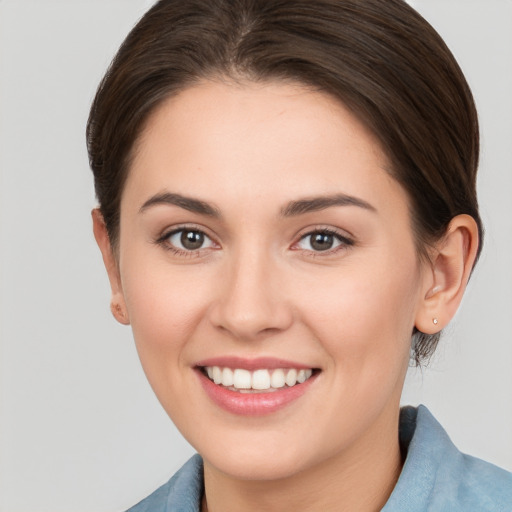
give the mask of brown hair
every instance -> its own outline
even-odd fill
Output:
[[[480,240],[483,234],[476,196],[476,175],[479,151],[479,136],[477,115],[471,92],[457,63],[439,35],[418,13],[401,0],[161,0],[143,16],[124,41],[100,85],[91,108],[87,129],[87,140],[90,163],[95,179],[95,189],[113,248],[118,242],[120,202],[134,147],[148,117],[165,99],[202,79],[221,77],[259,81],[292,80],[329,93],[345,104],[375,133],[392,163],[390,173],[408,193],[419,255],[425,256],[427,247],[443,236],[451,219],[462,212],[472,216],[478,224]],[[415,332],[413,346],[416,363],[431,356],[440,334],[431,335]]]

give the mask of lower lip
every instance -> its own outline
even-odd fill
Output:
[[[221,386],[217,385],[204,375],[201,370],[196,370],[203,388],[211,400],[217,405],[228,412],[239,415],[248,416],[256,416],[274,413],[304,395],[316,378],[316,373],[302,384],[297,384],[291,387],[283,388],[274,391],[258,393],[256,392],[246,393],[236,392]]]

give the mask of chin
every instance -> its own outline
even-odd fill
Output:
[[[207,465],[234,479],[252,481],[275,481],[288,478],[304,471],[314,466],[323,459],[321,450],[312,451],[307,448],[315,448],[312,443],[303,439],[293,439],[293,436],[273,433],[271,437],[259,435],[249,436],[245,439],[239,438],[235,443],[232,439],[228,446],[220,442],[207,446],[197,446],[198,450]],[[329,458],[327,453],[324,458]]]
[[[250,481],[275,481],[285,479],[292,476],[305,469],[303,466],[304,461],[299,462],[296,458],[283,457],[281,453],[263,453],[259,456],[249,458],[233,451],[226,456],[216,457],[209,459],[205,458],[205,464],[209,464],[218,470],[234,479]]]

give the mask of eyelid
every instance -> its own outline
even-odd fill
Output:
[[[220,244],[216,241],[216,237],[209,233],[210,230],[202,226],[195,224],[186,223],[166,228],[154,241],[155,244],[163,246],[166,249],[181,255],[194,256],[198,256],[210,249],[217,249],[221,248]],[[355,243],[354,237],[345,230],[338,229],[331,226],[317,225],[303,229],[295,238],[296,240],[290,248],[293,250],[310,253],[315,256],[328,255],[344,249],[352,247]],[[169,238],[174,235],[183,231],[194,231],[202,234],[211,242],[212,246],[191,250],[183,249],[169,243]],[[316,251],[312,249],[305,249],[298,247],[298,244],[307,237],[318,233],[330,235],[336,238],[339,242],[338,246],[322,251]]]
[[[200,255],[204,251],[212,248],[210,245],[210,247],[200,248],[196,250],[188,250],[177,247],[169,243],[169,238],[174,235],[183,231],[191,231],[203,234],[212,244],[215,248],[219,248],[220,244],[215,239],[215,237],[209,234],[209,230],[201,226],[194,224],[185,223],[166,228],[154,241],[155,244],[163,246],[166,249],[176,253],[177,254],[181,254],[189,256],[193,255],[196,256]]]
[[[171,232],[165,239],[170,242],[170,244],[179,249],[188,252],[197,252],[203,249],[207,249],[214,245],[213,240],[209,236],[202,232],[197,230],[189,229],[181,229]],[[209,242],[209,245],[204,246],[204,245],[196,249],[188,249],[183,247],[179,247],[175,242],[171,242],[171,240],[181,233],[191,233],[200,234],[202,237],[202,242],[206,244]],[[179,244],[182,245],[182,241],[180,239]]]
[[[354,237],[345,230],[340,230],[331,226],[320,225],[308,227],[300,232],[296,238],[297,241],[293,243],[291,249],[311,253],[316,256],[324,254],[324,255],[328,255],[338,251],[352,247],[355,243]],[[340,243],[336,247],[322,251],[316,251],[297,247],[300,242],[309,236],[311,236],[318,233],[330,235],[336,238]]]

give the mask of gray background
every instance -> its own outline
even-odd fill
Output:
[[[0,477],[0,511],[5,512],[100,512],[126,509],[166,480],[192,453],[156,401],[139,366],[129,329],[117,325],[110,316],[108,283],[91,232],[90,210],[95,204],[84,142],[84,129],[89,106],[97,84],[119,43],[151,2],[140,0],[32,0],[0,0]],[[483,150],[479,186],[482,211],[487,230],[485,250],[459,314],[449,328],[431,368],[410,373],[402,403],[425,403],[435,414],[461,449],[512,470],[512,93],[512,2],[508,0],[417,0],[411,3],[440,31],[460,62],[474,91],[482,120]]]

